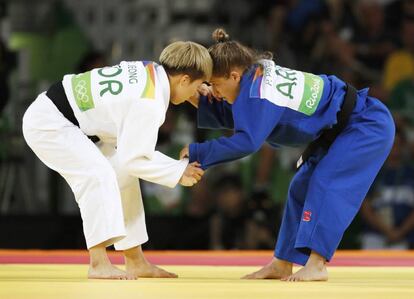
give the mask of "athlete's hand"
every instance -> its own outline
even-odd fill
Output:
[[[180,160],[184,158],[189,158],[189,147],[188,145],[186,146],[180,151],[179,158]]]
[[[203,85],[202,83],[198,89],[198,92],[202,95],[207,97],[210,103],[211,103],[215,100],[218,101],[222,101],[222,97],[215,93],[213,87],[203,83]]]
[[[200,164],[198,162],[194,162],[189,164],[188,164],[179,182],[182,186],[186,186],[188,187],[192,186],[198,182],[199,181],[200,181],[204,173],[204,171],[200,168]]]
[[[189,102],[195,107],[198,108],[199,100],[200,96],[207,96],[209,101],[212,102],[213,94],[213,92],[212,87],[207,85],[206,83],[202,83],[198,88],[196,93],[187,100]]]
[[[197,108],[198,108],[199,100],[201,94],[201,96],[205,96],[207,97],[209,102],[211,103],[215,100],[217,101],[221,101],[222,99],[221,97],[217,96],[214,92],[213,88],[205,83],[202,83],[198,88],[196,94],[189,98],[188,101],[189,102],[194,106]]]
[[[198,92],[200,95],[207,96],[210,101],[213,96],[213,91],[212,87],[206,84],[207,83],[202,83],[198,88]]]

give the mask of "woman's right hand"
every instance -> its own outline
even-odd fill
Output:
[[[209,98],[213,96],[213,92],[212,87],[206,84],[207,83],[202,83],[198,88],[198,92],[200,95],[207,96]]]
[[[204,171],[199,167],[201,166],[198,162],[195,162],[188,164],[179,182],[182,186],[186,186],[188,187],[192,186],[202,179],[202,175],[203,177]]]
[[[210,103],[214,102],[213,101],[213,100],[220,101],[223,99],[214,93],[213,87],[204,83],[199,86],[198,91],[199,94],[207,97]]]
[[[189,98],[188,101],[189,102],[195,107],[198,108],[199,100],[200,96],[206,96],[211,104],[215,98],[213,90],[213,88],[205,83],[202,83],[198,88],[196,94]]]

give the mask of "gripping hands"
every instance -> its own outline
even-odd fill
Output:
[[[204,171],[200,168],[200,164],[198,162],[194,162],[189,164],[188,164],[179,182],[182,186],[184,186],[189,187],[194,185],[200,181],[204,173]]]

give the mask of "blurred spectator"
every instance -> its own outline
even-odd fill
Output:
[[[414,15],[414,0],[401,0],[402,4],[401,8],[402,12],[406,14],[407,15]]]
[[[310,22],[311,22],[322,15],[326,12],[326,6],[325,1],[321,0],[292,0],[286,1],[288,9],[287,18],[286,20],[288,28],[295,32],[302,34],[305,32]]]
[[[276,205],[269,194],[269,192],[265,190],[260,190],[256,189],[251,194],[247,203],[248,207],[249,217],[246,228],[246,248],[251,249],[273,249],[275,244],[278,230],[278,225],[280,222],[280,212],[282,207]]]
[[[352,44],[348,42],[345,38],[339,35],[334,23],[329,20],[325,20],[320,23],[320,30],[317,37],[314,41],[314,47],[309,54],[309,60],[312,62],[310,70],[315,73],[319,73],[334,74],[339,77],[348,82],[355,84],[356,79],[355,75],[358,68],[357,62],[355,59]]]
[[[241,177],[241,166],[244,160],[239,160],[224,164],[215,166],[204,173],[203,179],[189,190],[190,195],[190,199],[186,207],[186,215],[198,218],[210,215],[212,211],[216,206],[216,200],[214,197],[216,193],[215,186],[217,179],[217,174],[224,173],[228,175],[231,174],[235,176],[239,176],[239,180]],[[230,133],[230,130],[204,130],[200,129],[195,132],[197,136],[197,140],[200,141],[208,140],[222,136]],[[244,187],[243,184],[240,186]]]
[[[82,73],[91,70],[95,68],[101,68],[106,66],[107,65],[105,57],[102,53],[95,51],[90,51],[85,54],[81,59],[77,67],[77,73]]]
[[[378,0],[342,1],[336,1],[332,0],[327,2],[329,6],[329,20],[321,22],[321,28],[318,40],[316,42],[314,54],[318,59],[315,59],[316,70],[312,70],[317,73],[321,73],[334,74],[348,82],[359,88],[367,86],[371,88],[370,94],[383,100],[386,96],[380,83],[384,59],[394,50],[396,42],[394,33],[387,28],[385,21],[386,17],[384,1]]]
[[[216,210],[211,219],[211,248],[216,249],[240,249],[246,247],[246,233],[247,210],[246,206],[245,195],[243,192],[240,177],[236,175],[227,175],[218,179],[218,180],[214,187],[215,193]]]
[[[287,196],[289,181],[293,176],[297,159],[300,154],[300,151],[289,149],[279,149],[276,151],[268,145],[264,145],[260,150],[248,159],[245,158],[241,166],[239,174],[242,179],[244,189],[249,198],[248,204],[250,205],[251,198],[254,198],[256,193],[263,194],[271,200],[272,206],[279,206],[280,210],[282,206],[283,206]],[[276,218],[273,223],[277,222]]]
[[[410,127],[410,131],[412,131],[414,127],[414,71],[410,77],[403,80],[399,81],[391,91],[387,104],[391,111],[399,117],[402,117],[405,122],[407,122],[408,126]],[[412,139],[410,135],[408,139]]]
[[[170,188],[160,185],[141,180],[141,184],[144,195],[144,200],[145,210],[147,214],[160,215],[181,215],[183,214],[186,195],[182,186],[178,185],[174,188]],[[178,157],[180,151],[184,145],[176,142],[175,137],[175,132],[177,121],[177,112],[172,108],[168,110],[164,124],[160,127],[157,144],[157,150],[171,157]]]
[[[395,139],[394,146],[389,157],[378,176],[361,208],[361,213],[362,217],[366,223],[366,228],[362,236],[362,249],[380,249],[384,248],[403,249],[414,248],[414,167],[409,162],[406,151],[406,140],[403,130],[397,130]]]
[[[362,78],[365,82],[369,84],[377,81],[374,79],[380,78],[380,76],[385,58],[395,49],[395,38],[392,32],[389,32],[385,26],[385,14],[383,5],[381,4],[379,0],[360,0],[355,8],[358,21],[358,26],[352,41],[354,45],[355,56],[357,60],[361,62],[366,69],[364,74],[366,78]]]
[[[292,166],[296,164],[297,157],[300,153],[295,151],[280,149],[276,152],[270,146],[265,145],[252,158],[244,167],[248,169],[242,172],[249,174],[243,176],[245,188],[249,193],[247,204],[249,215],[249,219],[247,225],[246,246],[250,249],[270,249],[274,247],[281,218],[281,214],[287,195],[289,182],[294,173]]]
[[[4,42],[0,39],[0,115],[9,100],[9,75],[11,71],[16,65],[16,55],[7,48]]]
[[[277,234],[277,226],[280,221],[280,214],[286,195],[289,176],[279,161],[279,156],[268,146],[264,146],[258,153],[242,161],[223,171],[226,175],[220,179],[213,187],[215,198],[216,208],[211,221],[211,247],[217,249],[270,249],[274,247]]]
[[[258,153],[259,159],[255,176],[255,180],[253,189],[267,189],[271,182],[271,174],[274,164],[276,156],[274,150],[268,145],[264,145]]]
[[[414,11],[411,15],[405,14],[400,35],[403,47],[400,49],[393,52],[388,58],[385,63],[385,67],[383,79],[384,88],[388,91],[392,91],[394,88],[401,80],[414,78]],[[389,99],[391,102],[395,100],[392,95]]]
[[[386,14],[385,19],[386,26],[390,32],[396,33],[400,31],[401,26],[403,18],[402,17],[404,14],[409,12],[409,7],[407,6],[408,2],[412,1],[414,0],[380,0],[383,2]],[[394,37],[398,38],[398,36]]]
[[[279,64],[284,65],[285,67],[296,68],[296,58],[294,54],[291,50],[289,46],[289,38],[290,34],[287,32],[285,24],[286,24],[287,7],[278,1],[278,2],[270,11],[267,18],[267,23],[265,35],[265,49],[274,53],[275,61]]]
[[[185,208],[185,215],[196,218],[201,218],[209,215],[214,206],[214,202],[212,200],[212,190],[208,182],[208,177],[211,173],[207,172],[204,176],[203,179],[189,190],[188,191],[190,197],[188,202]],[[214,171],[212,171],[212,172],[214,176]]]
[[[329,18],[330,22],[334,25],[335,31],[337,31],[340,36],[345,40],[349,40],[355,33],[355,29],[357,21],[354,12],[354,2],[348,1],[326,0],[326,4],[328,7],[329,14]]]
[[[326,19],[327,11],[327,7],[324,1],[320,0],[302,0],[298,1],[289,1],[289,9],[286,14],[286,23],[284,29],[288,31],[292,37],[290,41],[290,47],[295,55],[298,67],[304,70],[312,71],[312,66],[314,66],[313,52],[318,40],[320,37],[320,25],[322,21]]]
[[[356,85],[356,76],[359,66],[354,54],[353,45],[350,40],[355,36],[355,32],[357,25],[357,18],[354,13],[354,2],[345,1],[327,0],[328,10],[323,18],[321,18],[319,35],[315,41],[313,52],[311,54],[314,60],[312,71],[316,73],[320,73],[333,74],[352,84]]]

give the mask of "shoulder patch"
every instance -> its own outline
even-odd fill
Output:
[[[260,98],[261,96],[261,85],[263,77],[263,70],[260,66],[256,69],[255,73],[251,86],[250,93],[250,97]]]
[[[154,73],[155,73],[154,65],[152,62],[144,61],[143,63],[145,67],[146,75],[147,73],[146,83],[143,91],[141,95],[141,98],[155,99],[155,77]]]

